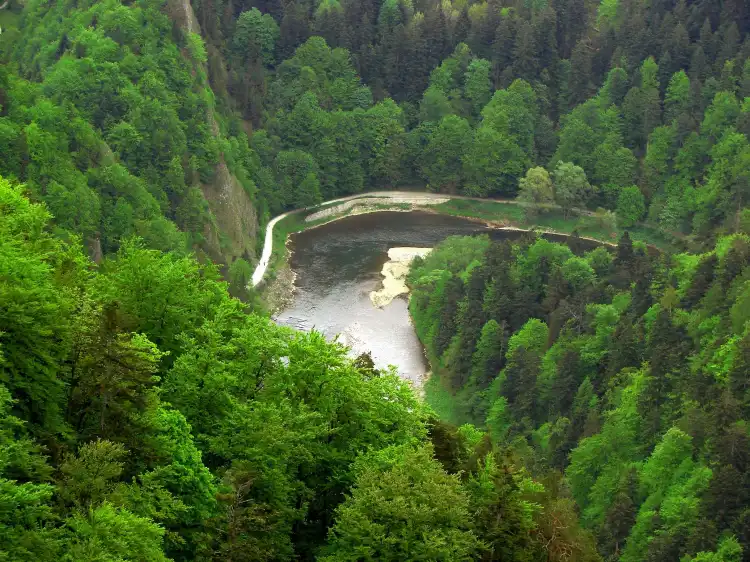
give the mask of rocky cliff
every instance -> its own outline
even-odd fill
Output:
[[[220,155],[213,178],[210,182],[201,184],[203,194],[208,203],[212,218],[205,228],[204,235],[206,242],[205,251],[213,261],[229,264],[237,258],[242,257],[253,263],[257,260],[256,249],[258,233],[258,219],[255,206],[251,198],[228,168],[223,155]],[[191,4],[189,0],[168,0],[167,7],[169,15],[183,33],[201,33],[201,29]],[[207,117],[215,136],[220,134],[215,115],[216,108],[212,107]],[[197,70],[210,88],[208,68],[204,62]]]

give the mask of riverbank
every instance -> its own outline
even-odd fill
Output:
[[[289,212],[274,219],[267,227],[262,258],[253,275],[253,286],[262,285],[262,292],[269,310],[275,312],[282,309],[293,298],[294,276],[289,267],[290,251],[287,244],[290,235],[321,226],[351,216],[387,211],[404,212],[419,211],[458,217],[477,222],[494,229],[525,231],[535,230],[539,232],[566,236],[576,232],[582,238],[603,244],[614,245],[626,229],[633,239],[662,250],[674,250],[674,243],[657,230],[641,225],[625,229],[612,226],[599,215],[585,211],[564,216],[560,210],[552,206],[540,210],[532,221],[528,220],[523,204],[513,201],[490,200],[440,194],[396,191],[360,194],[330,201],[313,208]]]
[[[294,284],[294,276],[289,269],[289,260],[291,253],[288,244],[290,235],[315,228],[346,217],[379,212],[408,212],[428,209],[450,201],[449,197],[440,194],[394,191],[396,192],[375,192],[346,197],[326,202],[315,207],[286,213],[275,218],[266,226],[266,237],[261,258],[252,277],[251,286],[256,287],[262,284],[261,293],[265,301],[267,309],[273,313],[282,309],[293,298]]]
[[[432,211],[453,216],[481,221],[491,228],[512,228],[525,231],[533,230],[550,234],[569,235],[576,230],[581,238],[605,244],[615,244],[626,230],[632,239],[663,251],[674,251],[674,242],[656,229],[645,225],[637,225],[627,228],[616,226],[612,229],[604,219],[595,213],[574,211],[567,218],[557,207],[551,206],[541,210],[532,221],[527,220],[523,205],[510,201],[503,201],[468,199],[451,199],[447,202],[431,207]]]
[[[449,197],[432,194],[408,194],[398,193],[391,196],[366,196],[342,202],[313,213],[305,218],[305,222],[315,222],[323,219],[334,218],[351,214],[360,214],[364,212],[372,212],[380,210],[391,210],[395,208],[405,210],[411,210],[426,206],[430,207],[446,203],[450,201]]]

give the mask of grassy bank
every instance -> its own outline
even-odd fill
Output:
[[[424,401],[435,413],[439,419],[456,426],[471,422],[470,418],[467,412],[463,411],[452,391],[446,387],[442,377],[437,373],[432,373],[425,383],[424,388]]]
[[[455,199],[432,207],[430,209],[443,214],[478,219],[502,225],[527,229],[538,228],[569,235],[576,229],[580,236],[593,238],[605,242],[616,243],[622,234],[627,230],[633,240],[639,241],[666,251],[675,251],[675,243],[657,229],[642,225],[626,228],[611,229],[598,223],[596,217],[575,215],[566,217],[557,209],[550,209],[537,215],[532,221],[528,221],[523,207],[512,203],[489,201]]]
[[[440,214],[484,221],[493,225],[550,231],[562,234],[570,234],[576,229],[580,236],[592,238],[604,242],[615,243],[627,229],[633,239],[666,251],[675,251],[677,246],[658,230],[642,225],[629,228],[609,228],[594,216],[573,215],[565,217],[559,209],[549,208],[529,221],[522,206],[509,202],[463,199],[452,199],[444,203],[423,206],[406,203],[369,203],[366,207],[354,206],[337,214],[306,223],[305,218],[313,213],[343,204],[339,202],[326,203],[317,207],[293,213],[278,222],[273,230],[273,248],[262,291],[272,290],[282,293],[292,288],[281,288],[287,283],[285,277],[281,277],[279,283],[274,283],[280,271],[286,273],[288,254],[286,243],[289,235],[352,215],[361,214],[365,212],[423,210]],[[425,390],[435,396],[435,408],[444,408],[446,390],[430,387]],[[366,198],[388,199],[386,196],[361,195]]]
[[[265,274],[264,283],[274,278],[278,268],[286,262],[287,254],[286,242],[289,235],[303,230],[309,227],[310,223],[303,221],[308,212],[297,212],[289,215],[277,223],[273,230],[273,240],[272,251],[268,267]]]
[[[446,215],[474,218],[494,222],[505,223],[509,226],[520,226],[524,220],[524,213],[523,208],[515,204],[502,202],[458,199],[453,199],[449,201],[430,207],[433,210]]]
[[[642,225],[637,225],[627,228],[618,227],[613,230],[597,225],[595,217],[572,217],[566,218],[560,213],[555,211],[538,216],[535,222],[535,226],[569,235],[573,230],[577,230],[580,236],[588,237],[615,244],[626,230],[632,239],[650,245],[665,251],[676,251],[675,244],[657,229]]]

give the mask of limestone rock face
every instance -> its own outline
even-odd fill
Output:
[[[201,185],[202,192],[208,203],[213,220],[206,225],[204,233],[205,241],[205,251],[212,260],[216,262],[229,264],[237,258],[242,257],[251,262],[256,261],[256,248],[258,220],[256,208],[251,198],[243,188],[238,179],[230,172],[221,154],[212,181]],[[166,9],[169,16],[183,32],[200,34],[201,30],[190,0],[168,0]],[[206,117],[214,136],[219,136],[220,132],[214,113],[214,108],[210,108]],[[208,76],[207,69],[204,64],[203,75]]]
[[[222,159],[218,164],[214,180],[209,184],[202,185],[202,191],[209,204],[210,211],[216,219],[216,225],[206,225],[206,239],[209,243],[212,260],[229,263],[238,257],[251,258],[247,261],[254,261],[256,254],[256,244],[258,223],[255,206],[238,181],[230,172]]]

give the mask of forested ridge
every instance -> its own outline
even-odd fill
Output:
[[[666,2],[560,0],[461,2],[406,1],[370,2],[233,2],[205,0],[195,6],[210,45],[209,70],[217,91],[229,91],[234,107],[259,128],[250,141],[260,158],[259,189],[273,177],[282,186],[298,186],[275,204],[288,207],[320,196],[324,199],[376,186],[425,185],[431,190],[481,196],[514,197],[527,170],[541,166],[552,172],[560,162],[581,167],[586,176],[579,194],[560,187],[556,195],[559,203],[614,211],[625,227],[642,220],[679,238],[690,234],[708,248],[717,232],[736,232],[744,227],[745,185],[748,77],[748,7],[742,2]]]
[[[445,0],[231,0],[9,0],[0,14],[0,560],[292,560],[740,561],[750,559],[750,484],[748,291],[750,164],[750,6],[739,0]],[[376,370],[367,354],[352,360],[340,345],[273,325],[246,287],[261,243],[257,234],[273,215],[342,195],[398,186],[479,197],[519,198],[530,225],[551,208],[567,217],[588,209],[600,221],[625,227],[647,224],[686,252],[658,254],[624,236],[615,250],[586,250],[576,235],[566,247],[531,236],[511,246],[484,238],[450,240],[413,268],[411,313],[435,372],[431,385],[449,395],[438,417],[395,372]]]
[[[0,554],[6,560],[331,560],[381,560],[558,559],[599,560],[592,536],[578,526],[573,504],[539,482],[503,448],[495,447],[485,432],[467,423],[459,429],[439,421],[395,371],[377,371],[367,355],[352,360],[342,345],[329,343],[318,333],[304,334],[278,326],[229,295],[215,265],[148,248],[140,238],[123,242],[118,251],[96,268],[81,251],[80,239],[60,240],[51,226],[49,212],[3,180],[0,184],[0,344],[2,373],[0,423]]]
[[[744,100],[750,92],[750,44],[746,40],[748,9],[742,2],[543,1],[435,2],[309,2],[141,1],[123,4],[111,2],[28,2],[0,40],[3,60],[2,175],[22,181],[49,205],[60,227],[84,234],[97,256],[117,251],[118,240],[137,233],[151,248],[207,252],[212,259],[235,265],[235,278],[243,280],[259,246],[254,228],[281,211],[377,187],[424,186],[432,190],[480,196],[515,197],[527,171],[541,167],[552,173],[562,161],[574,182],[534,191],[532,199],[614,212],[623,226],[643,221],[680,240],[694,240],[708,248],[716,235],[750,228],[745,214],[748,110]],[[21,9],[12,2],[4,13]]]
[[[625,235],[613,251],[601,247],[585,252],[581,239],[571,237],[567,246],[531,236],[517,244],[489,242],[487,238],[452,238],[415,265],[409,277],[414,290],[410,305],[418,335],[427,348],[437,381],[453,394],[451,416],[486,428],[494,444],[510,449],[538,480],[562,480],[561,494],[574,500],[583,527],[592,532],[604,559],[631,562],[650,560],[748,560],[750,555],[750,431],[750,380],[748,376],[750,274],[750,239],[744,234],[721,238],[714,249],[702,254],[654,254]]]

